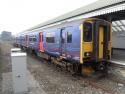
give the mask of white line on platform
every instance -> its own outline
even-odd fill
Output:
[[[125,62],[121,61],[116,61],[112,60],[111,62],[117,64],[125,66]]]

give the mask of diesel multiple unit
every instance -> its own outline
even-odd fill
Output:
[[[63,24],[54,25],[49,27],[43,28],[42,27],[31,30],[24,33],[19,34],[16,38],[16,45],[39,56],[45,56],[52,61],[67,65],[66,66],[66,67],[70,66],[75,72],[82,72],[84,66],[91,67],[94,69],[99,70],[104,70],[106,69],[109,62],[108,62],[111,58],[112,38],[111,39],[112,34],[111,27],[111,23],[107,21],[99,19],[90,18],[88,19],[84,19],[67,22],[61,23]]]

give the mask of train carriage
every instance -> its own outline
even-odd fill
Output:
[[[109,62],[108,62],[111,58],[112,39],[111,23],[103,20],[90,18],[91,19],[82,19],[74,21],[67,22],[57,25],[53,26],[43,29],[42,28],[37,30],[38,31],[33,30],[33,32],[28,33],[28,39],[29,37],[28,43],[29,47],[27,48],[31,48],[32,47],[33,52],[34,50],[39,53],[45,54],[50,57],[54,58],[56,60],[63,61],[69,63],[74,66],[73,67],[74,71],[77,71],[82,69],[83,65],[91,66],[92,67],[99,70],[104,70]],[[34,38],[32,42],[30,38],[30,37]],[[36,37],[36,41],[35,39]]]
[[[80,31],[79,26],[80,22],[75,23],[71,22],[73,23],[68,23],[64,25],[61,25],[57,27],[58,26],[53,27],[48,30],[47,28],[45,31],[44,33],[43,31],[44,43],[45,52],[56,57],[56,56],[58,57],[63,56],[61,57],[66,58],[71,60],[75,60],[79,61],[80,53]]]
[[[28,35],[26,34],[22,34],[17,37],[18,40],[17,41],[19,46],[24,50],[26,50],[28,47]]]
[[[39,32],[34,32],[28,33],[28,46],[27,50],[31,52],[32,52],[37,55],[38,54],[42,52],[44,52],[43,43],[43,36],[41,31],[37,31]]]
[[[28,36],[28,47],[29,45],[28,49],[29,47],[30,49],[38,51],[39,38],[38,33],[39,32],[35,32],[33,33],[29,33]]]

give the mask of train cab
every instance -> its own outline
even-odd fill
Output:
[[[81,23],[81,36],[80,53],[80,63],[83,64],[88,64],[89,61],[89,64],[94,64],[94,66],[97,65],[99,69],[103,70],[104,68],[107,64],[108,60],[110,60],[111,56],[111,47],[112,49],[111,35],[112,31],[111,30],[111,26],[110,22],[104,21],[105,20],[95,19],[88,19],[84,21],[82,25]]]

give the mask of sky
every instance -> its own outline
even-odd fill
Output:
[[[94,2],[98,0],[0,0],[0,34],[3,31],[7,31],[12,32],[13,35],[19,34],[18,33],[30,28],[48,20],[66,13],[79,8]]]

